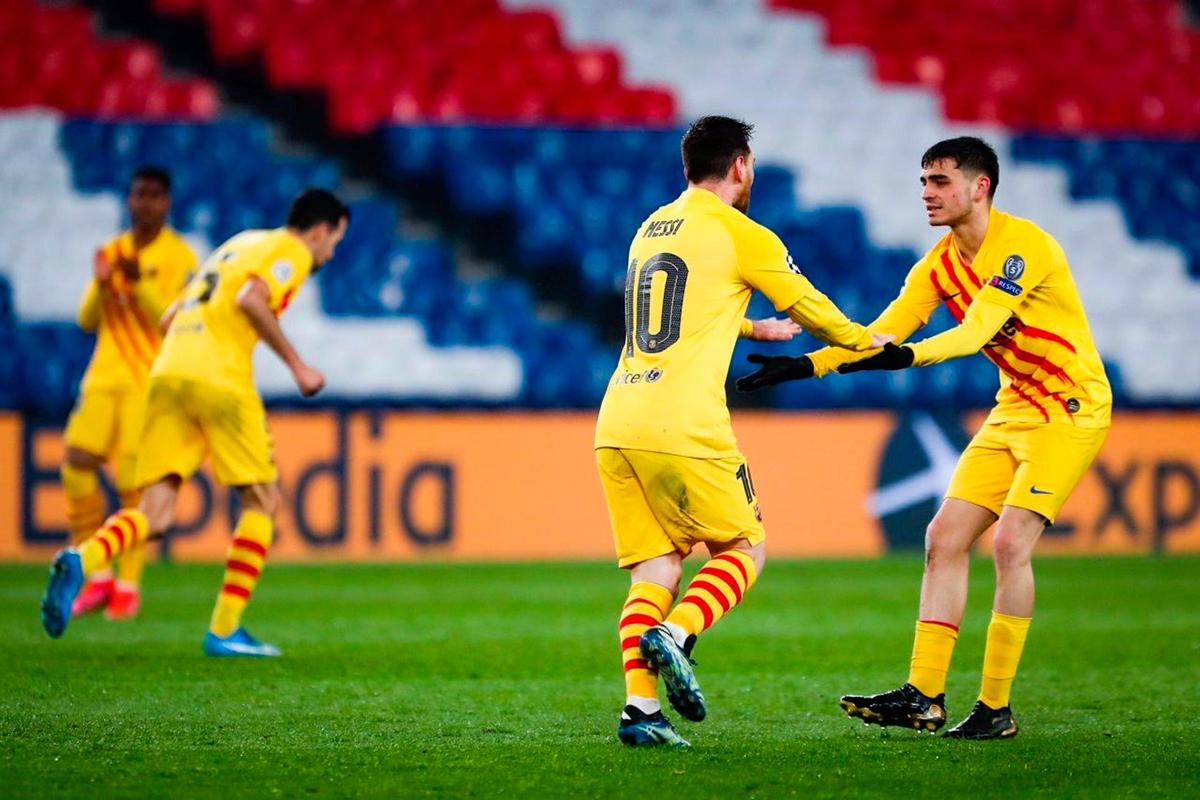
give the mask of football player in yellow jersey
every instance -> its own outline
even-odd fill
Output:
[[[69,620],[71,606],[85,575],[93,574],[130,547],[161,536],[172,523],[179,487],[210,455],[217,481],[239,489],[242,511],[230,546],[224,578],[202,648],[213,656],[277,656],[279,649],[254,639],[241,625],[241,615],[257,582],[273,537],[273,517],[281,501],[264,407],[252,379],[252,351],[260,338],[288,365],[303,396],[311,396],[322,389],[325,377],[299,357],[277,321],[306,278],[331,258],[349,223],[349,209],[328,191],[310,188],[294,199],[284,228],[242,232],[218,247],[163,318],[168,329],[162,349],[151,370],[144,424],[137,452],[136,485],[143,490],[140,505],[116,512],[87,542],[56,554],[42,608],[42,624],[51,637],[61,636]]]
[[[758,372],[739,381],[739,388],[753,389],[783,380],[873,369],[896,369],[928,365],[980,352],[999,367],[1000,385],[996,405],[960,458],[943,503],[927,530],[925,569],[909,679],[902,688],[874,696],[845,695],[840,703],[849,714],[871,723],[936,730],[946,722],[944,681],[965,606],[970,547],[993,523],[996,590],[987,639],[980,696],[969,716],[944,735],[955,738],[984,739],[1013,737],[1018,731],[1008,700],[1034,607],[1033,549],[1044,529],[1052,522],[1101,448],[1110,426],[1112,395],[1065,254],[1055,239],[1032,222],[996,210],[992,205],[999,177],[998,159],[990,146],[979,138],[963,137],[937,143],[922,156],[922,196],[930,224],[951,229],[910,271],[900,294],[871,326],[906,341],[943,302],[960,323],[954,329],[909,345],[887,344],[882,351],[864,355],[831,348],[798,358],[770,358]]]
[[[96,254],[93,279],[89,282],[79,312],[79,326],[97,335],[96,345],[65,433],[66,457],[61,471],[72,543],[81,544],[104,520],[107,508],[97,479],[100,466],[111,457],[115,466],[115,483],[123,508],[138,504],[134,472],[149,370],[162,342],[157,322],[197,264],[195,252],[167,223],[171,201],[169,173],[149,165],[133,172],[127,199],[131,228],[104,244]],[[144,560],[144,546],[130,548],[119,561],[116,581],[108,568],[92,575],[75,602],[74,615],[104,608],[109,620],[135,617],[140,607],[140,584]]]
[[[599,411],[595,440],[598,467],[610,515],[620,567],[630,570],[632,583],[617,626],[626,679],[627,698],[617,733],[624,744],[688,746],[661,712],[656,677],[663,676],[669,702],[687,720],[703,720],[707,708],[689,658],[697,636],[736,606],[761,572],[765,559],[765,533],[751,476],[734,438],[724,387],[733,348],[739,335],[758,336],[754,324],[743,319],[752,291],[758,289],[795,322],[827,343],[857,349],[875,348],[892,339],[874,335],[848,319],[802,275],[777,235],[746,217],[754,175],[749,124],[725,117],[705,117],[692,124],[681,142],[687,188],[678,198],[654,212],[641,227],[630,246],[625,297],[625,344]],[[704,543],[710,558],[672,610],[681,579],[682,561],[697,543]]]

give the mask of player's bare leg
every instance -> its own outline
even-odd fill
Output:
[[[845,695],[840,700],[841,707],[851,716],[872,724],[909,727],[933,732],[946,722],[944,685],[959,626],[965,608],[971,545],[996,521],[996,515],[988,509],[956,498],[947,498],[927,528],[925,569],[923,575],[918,620],[908,682],[897,689],[874,695]]]
[[[203,644],[204,653],[211,656],[272,657],[282,655],[278,647],[258,641],[241,625],[241,618],[261,574],[273,538],[274,518],[283,501],[277,482],[239,487],[242,511],[229,548],[223,580]]]
[[[637,563],[630,568],[631,586],[621,612],[618,630],[626,684],[626,703],[620,718],[617,734],[621,743],[632,746],[663,746],[686,747],[689,743],[682,738],[668,719],[663,715],[657,691],[658,671],[650,667],[640,652],[640,639],[647,630],[663,621],[675,597],[682,574],[682,557],[673,552]]]
[[[98,473],[105,460],[104,456],[76,447],[68,446],[61,472],[62,483],[66,500],[68,524],[72,546],[79,546],[98,529],[105,519],[105,500],[99,486]],[[108,603],[114,591],[114,580],[111,570],[101,570],[90,576],[77,597],[71,610],[72,616],[77,616],[104,608]]]
[[[955,498],[947,498],[927,528],[925,546],[925,566],[922,582],[918,617],[923,620],[933,620],[957,627],[961,622],[965,608],[968,583],[970,551],[974,543],[998,518],[993,512],[975,504]]]
[[[993,541],[993,554],[996,572],[996,591],[984,659],[982,684],[979,698],[971,712],[964,720],[946,733],[946,737],[976,739],[1011,738],[1017,734],[1018,726],[1012,715],[1009,698],[1033,612],[1035,591],[1032,558],[1035,546],[1046,526],[1046,519],[1034,511],[1006,505],[1002,511]]]
[[[173,474],[148,487],[143,493],[139,507],[135,509],[122,509],[109,517],[97,532],[76,548],[67,548],[56,554],[50,569],[50,579],[42,601],[41,612],[43,626],[52,639],[61,636],[69,623],[71,609],[86,576],[108,567],[127,548],[145,543],[148,539],[159,537],[172,523],[180,479]]]

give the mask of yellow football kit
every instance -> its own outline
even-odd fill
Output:
[[[214,252],[185,289],[160,354],[151,371],[145,424],[138,452],[137,482],[141,487],[173,474],[185,479],[197,469],[207,453],[211,454],[216,478],[220,483],[237,486],[273,482],[277,477],[263,404],[253,382],[252,351],[259,337],[237,302],[238,293],[251,275],[264,280],[270,290],[270,307],[277,316],[284,312],[312,268],[312,257],[305,243],[286,229],[246,231],[232,238]]]
[[[97,255],[113,265],[111,278],[102,284],[94,279],[88,285],[79,312],[79,323],[85,330],[97,332],[97,339],[93,355],[83,379],[77,404],[69,418],[66,434],[67,445],[100,456],[116,455],[116,485],[123,490],[133,488],[136,454],[149,371],[162,343],[158,328],[159,316],[181,291],[188,274],[195,270],[198,258],[187,243],[172,229],[165,226],[156,238],[138,251],[130,230],[105,243]],[[139,278],[132,282],[116,264],[120,259],[137,260]]]
[[[1005,504],[1032,510],[1052,522],[1100,449],[1111,422],[1112,392],[1066,257],[1058,242],[1033,222],[992,209],[983,245],[971,264],[962,259],[949,232],[911,270],[899,295],[870,326],[873,331],[894,334],[902,342],[924,325],[938,305],[944,303],[960,324],[956,328],[912,345],[915,366],[928,365],[979,351],[999,368],[1000,382],[996,405],[960,460],[946,495],[986,507],[998,515]],[[866,356],[830,347],[810,354],[817,377]]]
[[[693,187],[649,216],[631,243],[625,295],[626,336],[621,355],[599,411],[595,438],[598,466],[612,522],[619,562],[623,567],[675,551],[687,554],[695,542],[728,542],[742,537],[754,544],[765,538],[753,485],[733,433],[724,388],[735,340],[745,330],[744,317],[753,289],[759,290],[805,329],[827,342],[855,349],[868,348],[872,339],[866,328],[850,321],[799,272],[779,237],[705,190]]]

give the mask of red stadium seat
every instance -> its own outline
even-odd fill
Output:
[[[281,89],[312,88],[327,94],[330,128],[343,133],[361,133],[394,121],[570,122],[580,124],[666,124],[674,121],[675,100],[663,89],[631,87],[622,81],[620,58],[615,50],[599,47],[570,47],[564,43],[556,15],[543,9],[506,10],[497,0],[442,0],[436,4],[418,0],[154,0],[155,11],[165,14],[199,13],[206,22],[213,54],[223,63],[261,62],[270,85]]]
[[[213,86],[205,81],[170,82],[164,77],[160,53],[154,46],[134,39],[105,40],[95,34],[91,12],[84,6],[43,6],[31,0],[6,0],[0,10],[0,107],[46,106],[77,114],[132,116],[209,118],[217,112],[217,94]]]
[[[827,38],[831,44],[866,46],[874,53],[880,80],[922,84],[941,91],[950,118],[1065,131],[1200,133],[1200,34],[1186,26],[1181,4],[1170,0],[960,0],[949,14],[944,3],[933,0],[771,0],[775,8],[819,13],[827,21]],[[931,42],[929,31],[937,31],[936,43]]]

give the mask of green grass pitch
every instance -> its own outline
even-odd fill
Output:
[[[1044,559],[1038,564],[1039,602],[1013,704],[1023,732],[1009,742],[961,743],[895,729],[887,733],[844,718],[835,702],[841,692],[890,689],[905,677],[921,566],[916,556],[870,562],[774,562],[742,607],[703,637],[695,653],[710,706],[708,721],[678,726],[695,747],[687,752],[625,750],[613,737],[623,693],[615,626],[627,578],[608,564],[269,566],[246,621],[252,631],[286,650],[276,662],[214,661],[201,656],[200,643],[220,573],[219,566],[153,566],[148,570],[143,617],[131,624],[106,623],[100,616],[75,620],[62,641],[48,641],[36,621],[45,569],[31,566],[0,566],[0,795],[7,797],[274,797],[343,796],[744,798],[863,796],[954,797],[1200,797],[1200,558]],[[956,722],[974,702],[992,585],[988,561],[974,564],[970,604],[947,689],[951,716]]]

